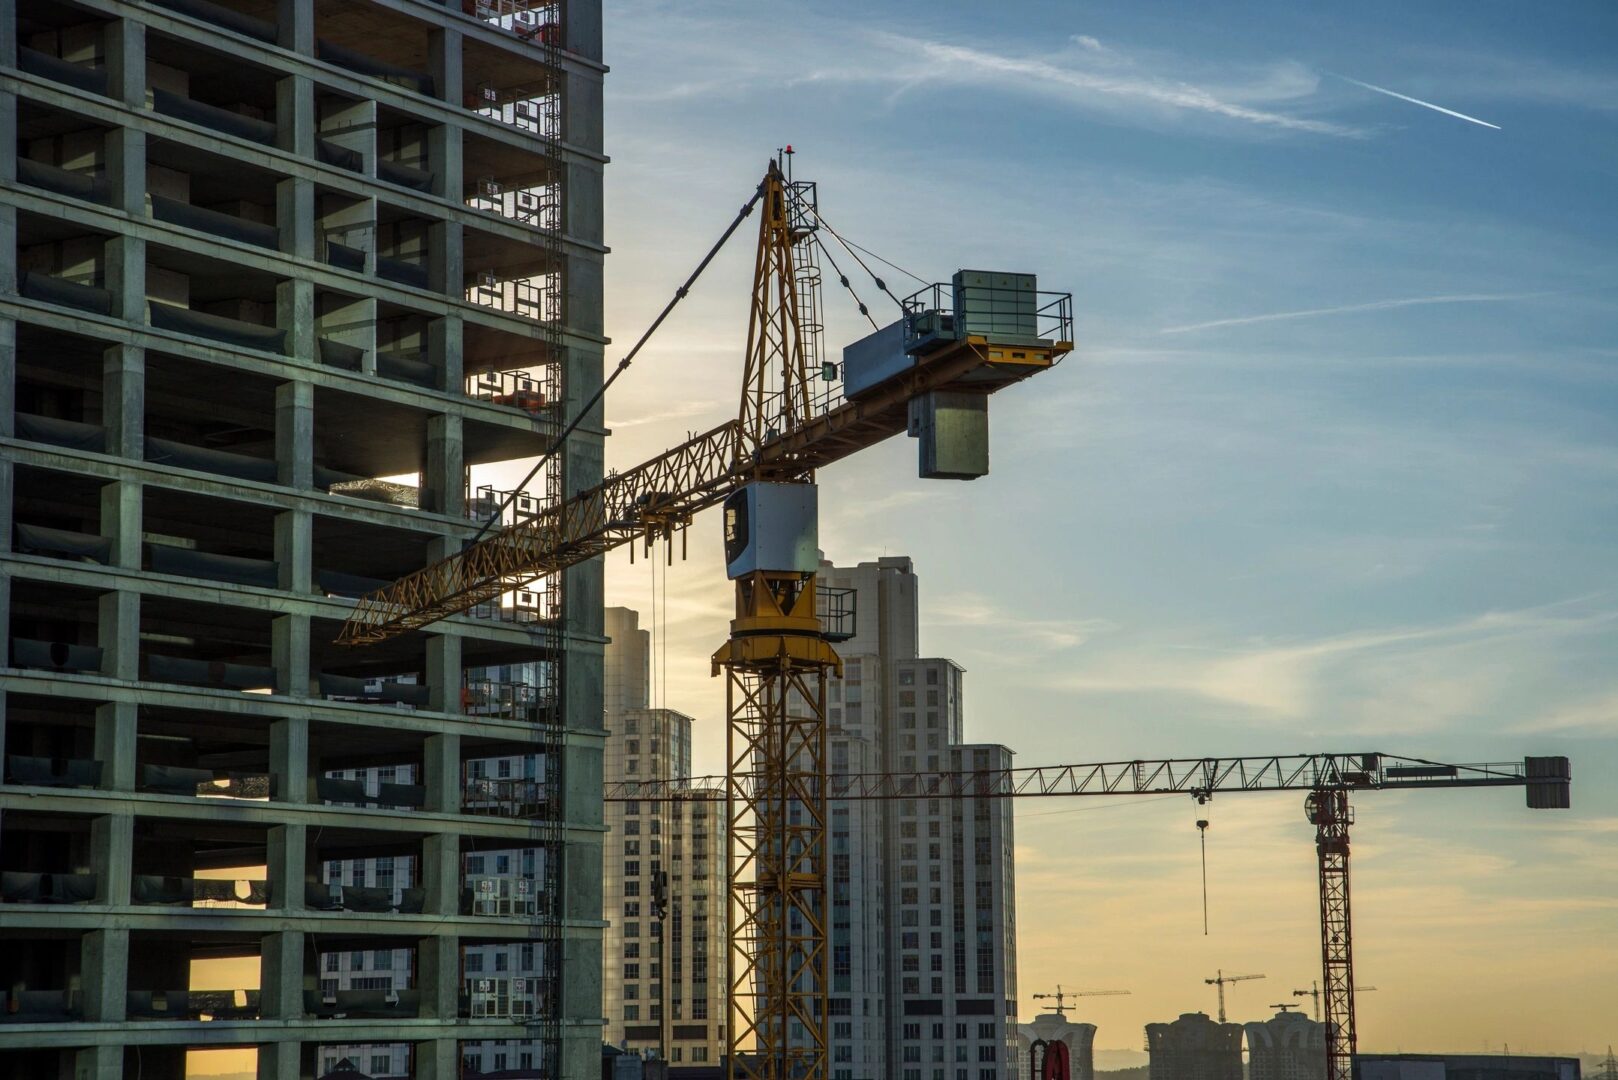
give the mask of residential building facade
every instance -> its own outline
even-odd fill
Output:
[[[602,986],[606,1042],[633,1050],[658,1049],[671,1064],[718,1064],[724,1051],[727,998],[725,990],[725,822],[721,790],[685,786],[671,799],[609,803],[605,812],[609,832],[605,859],[602,914],[606,922]],[[605,615],[609,638],[605,666],[607,744],[604,773],[607,783],[668,780],[691,776],[694,719],[675,710],[649,707],[650,634],[638,626],[638,612],[610,607]]]

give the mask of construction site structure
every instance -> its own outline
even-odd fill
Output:
[[[1222,1025],[1226,1021],[1225,985],[1238,982],[1262,979],[1267,976],[1260,974],[1253,974],[1225,976],[1220,969],[1214,978],[1204,979],[1205,983],[1209,985],[1216,985],[1218,990],[1218,1020]]]
[[[790,148],[771,163],[754,193],[697,273],[755,209],[760,221],[738,417],[521,523],[497,531],[361,599],[338,640],[383,647],[411,631],[511,594],[625,543],[668,539],[702,509],[723,503],[726,564],[737,594],[730,639],[714,656],[713,669],[727,683],[726,819],[730,854],[729,1075],[817,1080],[828,1076],[826,733],[826,679],[842,667],[819,609],[815,470],[906,430],[917,438],[922,476],[967,479],[986,473],[988,395],[1051,367],[1071,349],[1071,296],[1039,293],[1033,276],[965,271],[900,301],[874,280],[899,305],[901,317],[845,351],[841,366],[822,356],[818,255],[836,234],[820,215],[816,185],[788,176]],[[688,292],[694,273],[669,307]]]
[[[601,481],[600,413],[574,429],[532,487],[509,500],[470,478],[475,467],[540,456],[602,381],[602,82],[600,1],[454,0],[446,5],[357,0],[0,0],[0,632],[0,1077],[184,1076],[191,1049],[255,1050],[260,1078],[309,1078],[333,1061],[328,1046],[384,1047],[418,1079],[459,1077],[464,1059],[547,1077],[591,1075],[599,1066],[601,567],[580,564],[469,608],[429,632],[360,652],[331,644],[357,596],[462,547],[501,504],[508,524]],[[483,990],[465,975],[479,949],[533,954],[531,985]],[[386,985],[341,985],[350,954],[391,958]],[[472,872],[496,852],[528,853],[529,876]],[[362,878],[328,868],[368,860]],[[483,764],[521,762],[510,778]]]
[[[1528,809],[1564,809],[1570,805],[1571,768],[1566,757],[1527,757],[1520,762],[1456,764],[1376,753],[1144,760],[942,772],[835,774],[827,780],[832,800],[934,799],[1186,794],[1205,805],[1216,793],[1303,790],[1312,820],[1319,805],[1345,805],[1349,792],[1502,787],[1523,788]],[[1333,993],[1332,977],[1352,988],[1352,952],[1347,942],[1349,886],[1346,856],[1346,825],[1339,843],[1322,844],[1317,833],[1325,1009],[1329,1067],[1350,1069],[1355,1031],[1352,994]],[[669,785],[631,784],[607,788],[607,800],[670,797]],[[1206,983],[1219,986],[1222,1016],[1224,983],[1264,978],[1260,975],[1225,976],[1220,972]]]
[[[1244,1026],[1248,1061],[1247,1080],[1320,1080],[1326,1074],[1326,1038],[1323,1024],[1291,1011],[1296,1005],[1288,1003],[1271,1006],[1280,1011],[1268,1021],[1249,1021]]]
[[[1296,989],[1291,992],[1293,997],[1309,997],[1311,1001],[1311,1009],[1309,1014],[1312,1018],[1319,1019],[1322,1015],[1320,1011],[1322,992],[1319,980],[1314,980],[1308,989]],[[1355,994],[1376,991],[1379,987],[1367,985],[1355,985]]]
[[[1241,1025],[1212,1020],[1203,1012],[1183,1014],[1173,1022],[1148,1024],[1145,1029],[1149,1080],[1244,1080],[1242,1049],[1244,1032]]]

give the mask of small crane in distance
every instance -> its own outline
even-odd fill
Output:
[[[1292,990],[1293,997],[1308,997],[1312,999],[1313,1003],[1312,1017],[1319,1020],[1320,1002],[1322,992],[1318,980],[1313,982],[1311,988]],[[1375,986],[1363,986],[1355,985],[1355,993],[1374,991],[1379,989]]]
[[[1066,999],[1093,996],[1115,996],[1132,994],[1130,990],[1109,990],[1065,991],[1061,984],[1057,984],[1056,993],[1037,993],[1032,996],[1034,1000],[1053,1000],[1057,1003],[1050,1008],[1065,1020],[1065,1013],[1079,1006],[1065,1004]]]
[[[1221,968],[1217,973],[1217,977],[1204,979],[1206,985],[1218,985],[1218,998],[1219,1004],[1218,1019],[1220,1023],[1226,1023],[1225,984],[1266,978],[1264,974],[1253,974],[1224,976]]]

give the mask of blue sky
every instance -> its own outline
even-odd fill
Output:
[[[822,547],[841,564],[907,552],[922,575],[924,649],[967,667],[969,736],[1006,741],[1024,764],[1156,756],[1370,749],[1470,761],[1564,752],[1575,759],[1575,812],[1529,815],[1513,793],[1365,796],[1359,803],[1356,911],[1365,1048],[1591,1050],[1618,1039],[1618,792],[1618,558],[1618,9],[1607,4],[1235,5],[827,3],[808,5],[684,1],[608,3],[608,333],[631,342],[746,197],[774,147],[794,143],[798,175],[819,180],[825,217],[853,240],[930,279],[964,266],[1027,271],[1075,295],[1078,349],[1057,371],[993,400],[993,474],[969,485],[916,480],[913,444],[901,438],[822,474]],[[1202,979],[1219,967],[1268,973],[1232,991],[1237,1015],[1251,1019],[1317,975],[1312,841],[1297,798],[1218,799],[1209,812],[1213,934],[1202,937],[1192,804],[1023,804],[1018,816],[1022,999],[1057,982],[1133,990],[1086,1003],[1101,1047],[1138,1047],[1140,1024],[1215,1004]],[[742,235],[609,398],[610,462],[623,468],[735,413],[750,261]],[[723,690],[706,672],[731,608],[713,521],[693,529],[690,559],[654,582],[646,562],[611,561],[608,600],[657,613],[668,655],[661,700],[700,718],[698,769],[719,769]],[[829,344],[860,336],[853,307],[827,293]],[[1498,126],[1499,130],[1366,89],[1367,82]]]

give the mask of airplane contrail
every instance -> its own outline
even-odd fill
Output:
[[[1342,75],[1335,75],[1340,79],[1366,89],[1417,105],[1494,130],[1502,130],[1500,126],[1432,103]]]

